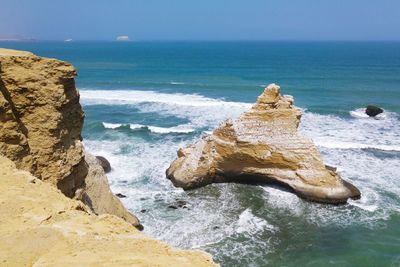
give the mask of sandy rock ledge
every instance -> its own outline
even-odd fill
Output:
[[[216,266],[209,255],[200,251],[188,251],[173,249],[164,243],[149,238],[142,234],[131,224],[113,215],[106,214],[97,216],[89,212],[85,205],[81,202],[67,198],[60,191],[50,184],[33,177],[30,173],[16,169],[14,163],[5,157],[0,156],[0,266],[7,266],[200,266]]]

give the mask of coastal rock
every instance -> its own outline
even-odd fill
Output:
[[[109,161],[105,158],[101,156],[96,156],[96,158],[98,162],[101,166],[103,169],[105,173],[107,173],[111,171],[111,165]]]
[[[0,49],[0,154],[4,155],[14,161],[19,168],[29,171],[38,178],[56,185],[65,194],[71,197],[75,194],[75,190],[84,185],[84,180],[87,174],[88,170],[84,160],[84,150],[81,140],[81,131],[84,118],[84,114],[79,101],[79,94],[76,89],[74,79],[77,71],[68,63],[53,59],[39,57],[27,52],[4,49]]]
[[[383,109],[380,108],[376,106],[372,105],[368,105],[365,111],[365,112],[368,116],[373,117],[377,116],[379,114],[383,113]]]
[[[212,261],[211,256],[201,251],[175,249],[162,242],[147,237],[125,221],[113,215],[106,214],[98,216],[91,214],[81,202],[66,197],[52,185],[35,178],[28,172],[16,169],[12,161],[0,155],[0,266],[197,266],[201,267],[210,266],[219,266]]]
[[[175,186],[190,189],[203,186],[211,183],[228,182],[253,183],[276,183],[291,189],[300,197],[313,201],[325,203],[345,203],[348,198],[360,198],[360,192],[356,187],[341,179],[334,169],[325,166],[316,147],[310,139],[302,136],[298,131],[302,111],[294,106],[292,97],[287,95],[280,95],[280,87],[271,83],[258,98],[256,103],[249,111],[242,114],[239,118],[227,120],[210,134],[191,145],[178,151],[178,158],[173,161],[165,173]]]
[[[88,166],[88,174],[85,179],[85,186],[83,195],[81,200],[96,214],[112,214],[124,219],[126,221],[130,223],[138,229],[142,231],[143,227],[140,223],[137,217],[130,213],[123,205],[117,196],[114,195],[109,186],[108,180],[106,176],[102,167],[98,163],[96,158],[90,154],[86,152],[85,159]]]
[[[107,179],[102,168],[94,157],[85,153],[81,138],[84,115],[82,108],[79,102],[79,94],[75,87],[76,70],[69,64],[60,60],[39,57],[28,52],[4,49],[0,49],[0,153],[13,161],[19,169],[27,170],[39,179],[57,186],[66,196],[84,201],[95,214],[112,214],[122,218],[140,229],[142,228],[137,218],[128,212],[117,197],[110,190]]]

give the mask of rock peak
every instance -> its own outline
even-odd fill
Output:
[[[265,88],[263,93],[258,97],[257,102],[258,103],[270,104],[275,103],[280,99],[280,86],[279,86],[274,83],[272,83]]]

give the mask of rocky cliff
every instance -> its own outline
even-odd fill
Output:
[[[83,123],[84,114],[79,102],[79,95],[75,87],[74,79],[76,72],[72,66],[65,62],[52,59],[38,57],[30,53],[1,49],[0,54],[0,142],[0,153],[14,161],[19,168],[29,171],[37,177],[55,185],[66,195],[72,197],[76,189],[82,186],[88,170],[84,160],[84,151],[81,141],[81,131]]]
[[[29,171],[36,177],[54,185],[68,197],[82,199],[95,214],[113,214],[126,220],[139,228],[142,228],[137,218],[126,210],[118,198],[114,196],[109,188],[107,178],[99,165],[90,155],[86,155],[81,140],[81,134],[84,118],[84,113],[79,102],[79,94],[75,87],[76,70],[68,63],[53,59],[39,57],[27,52],[4,49],[0,49],[0,154],[12,160],[18,168]]]
[[[34,177],[30,173],[16,169],[14,163],[8,159],[0,156],[0,266],[127,266],[216,266],[209,255],[199,251],[185,251],[172,248],[161,242],[150,239],[140,232],[130,224],[115,216],[106,214],[98,216],[91,214],[82,202],[70,199],[66,197],[52,185]]]
[[[172,181],[174,185],[186,189],[196,188],[207,184],[220,182],[263,183],[278,183],[292,190],[299,196],[309,200],[326,203],[345,203],[348,198],[360,198],[360,191],[349,183],[341,179],[337,173],[324,165],[317,149],[311,140],[299,134],[298,129],[302,111],[294,106],[292,96],[280,96],[280,87],[272,83],[265,90],[251,109],[236,119],[226,121],[209,135],[189,146],[178,151],[178,157],[166,171],[167,177]]]

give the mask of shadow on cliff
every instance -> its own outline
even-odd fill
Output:
[[[12,100],[11,96],[9,92],[5,86],[1,79],[0,80],[0,90],[3,96],[9,104],[14,117],[15,117],[16,121],[17,122],[22,133],[26,136],[27,136],[28,132],[28,130],[23,123],[20,118],[20,115],[15,106],[15,105]],[[0,75],[1,73],[1,64],[0,66]]]

